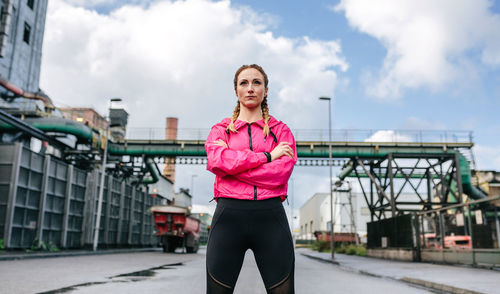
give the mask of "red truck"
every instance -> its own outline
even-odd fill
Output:
[[[472,249],[472,244],[470,236],[464,235],[456,235],[452,234],[452,235],[444,237],[444,244],[445,248],[456,249],[468,250]],[[442,249],[442,245],[435,233],[427,233],[421,236],[421,242],[423,242],[425,237],[425,248],[432,249]]]
[[[200,237],[199,233],[200,229],[200,220],[190,216],[187,208],[177,206],[168,205],[164,206],[154,206],[150,209],[154,216],[155,226],[157,230],[157,235],[160,236],[163,246],[163,252],[174,252],[177,247],[185,247],[187,253],[197,253],[199,246],[199,241]]]
[[[344,243],[361,244],[360,239],[358,234],[354,233],[338,232],[339,233],[334,233],[334,241],[337,243]],[[326,241],[330,242],[331,240],[331,234],[330,232],[322,231],[316,231],[315,230],[314,235],[318,241]]]

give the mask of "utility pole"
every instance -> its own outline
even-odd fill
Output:
[[[96,251],[98,246],[99,232],[101,217],[102,209],[103,195],[105,176],[105,166],[107,162],[107,154],[109,139],[109,124],[111,123],[110,121],[105,130],[106,139],[101,168],[101,173],[100,186],[98,200],[98,206],[97,210],[96,223],[94,232],[93,247],[93,251]],[[111,107],[112,102],[118,102],[123,100],[120,98],[112,98],[109,100],[108,119],[110,119],[110,115]],[[109,190],[108,193],[109,196]]]
[[[320,100],[324,100],[328,101],[329,117],[329,170],[330,186],[329,184],[330,202],[331,225],[330,231],[331,235],[331,258],[333,261],[334,257],[335,246],[334,237],[334,223],[335,225],[334,216],[333,191],[332,167],[332,144],[331,121],[331,98],[329,97],[319,97]]]

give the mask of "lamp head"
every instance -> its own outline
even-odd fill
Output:
[[[119,102],[123,100],[120,98],[111,98],[110,101],[113,102]]]
[[[324,97],[319,97],[320,100],[331,100],[331,98],[330,97],[326,97],[322,96]]]

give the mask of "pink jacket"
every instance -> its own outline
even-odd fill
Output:
[[[266,138],[263,133],[264,123],[263,119],[250,124],[236,119],[234,123],[237,133],[225,131],[230,122],[229,117],[213,126],[205,144],[205,148],[208,160],[207,169],[216,175],[214,190],[215,199],[222,197],[250,200],[261,200],[279,196],[283,202],[287,196],[287,183],[297,159],[295,140],[289,128],[284,124],[271,116],[269,121],[270,133]],[[282,141],[290,143],[294,153],[293,159],[285,155],[268,163],[264,152],[270,152]],[[213,142],[220,139],[227,143],[228,148],[214,144]]]

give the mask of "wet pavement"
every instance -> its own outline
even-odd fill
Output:
[[[189,293],[205,293],[205,251],[203,247],[198,254],[184,254],[179,252],[171,254],[159,252],[126,253],[116,254],[35,259],[0,261],[1,293],[174,293],[178,294]],[[376,293],[430,293],[426,289],[396,280],[368,276],[327,263],[308,258],[300,254],[296,254],[295,284],[296,293],[361,293],[365,292]],[[266,293],[252,253],[247,251],[244,264],[234,293],[247,294],[255,294]]]

